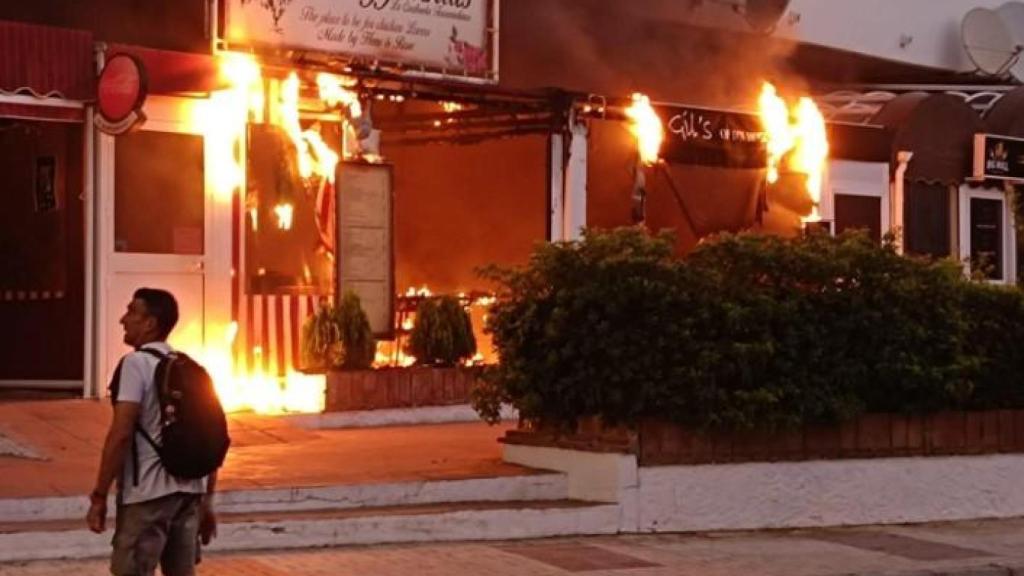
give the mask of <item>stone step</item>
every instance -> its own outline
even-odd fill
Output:
[[[458,502],[545,501],[568,498],[568,482],[565,474],[541,472],[510,476],[463,479],[444,479],[375,484],[352,484],[329,486],[220,491],[217,497],[217,510],[224,513],[238,513],[311,510],[318,509],[351,509],[367,507],[386,507]],[[84,517],[88,507],[88,499],[84,496],[66,497],[0,499],[0,523],[66,520],[80,521]]]
[[[619,506],[614,504],[599,504],[568,500],[541,501],[471,502],[251,513],[222,513],[219,519],[219,535],[209,549],[217,551],[234,551],[462,540],[502,540],[617,533],[619,525]],[[111,533],[95,534],[86,530],[83,520],[64,520],[0,523],[0,562],[102,557],[109,554]]]

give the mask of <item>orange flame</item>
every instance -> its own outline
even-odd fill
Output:
[[[355,85],[357,80],[325,73],[321,73],[316,77],[321,101],[333,106],[340,104],[348,108],[351,118],[356,119],[362,115],[362,108],[356,93],[347,89]]]
[[[768,170],[767,181],[774,184],[779,178],[779,170],[784,161],[790,170],[806,175],[806,189],[813,203],[812,213],[803,218],[804,222],[821,220],[818,211],[821,198],[823,175],[829,153],[829,149],[823,116],[810,98],[804,97],[799,100],[796,109],[791,112],[786,102],[771,83],[765,81],[759,99],[760,116],[767,135]]]
[[[241,374],[236,368],[232,353],[238,331],[238,323],[230,322],[190,330],[183,327],[173,345],[192,354],[206,366],[214,380],[218,395],[227,411],[251,410],[269,414],[288,412],[318,412],[323,410],[325,380],[323,376],[309,376],[290,371],[282,378],[256,370]],[[263,81],[256,61],[249,55],[225,53],[219,59],[221,74],[230,84],[229,88],[212,94],[207,107],[197,107],[196,125],[205,135],[213,189],[219,202],[228,200],[244,186],[245,172],[239,151],[242,147],[246,124],[251,119],[262,120],[264,115]],[[282,124],[293,140],[303,141],[299,128],[298,105],[298,79],[293,75],[283,86]],[[314,159],[305,146],[300,146],[300,168],[307,177],[313,173],[314,165],[329,155],[318,151]],[[288,229],[292,218],[292,207],[286,203],[274,207],[279,226]],[[246,210],[255,216],[255,207],[246,205]],[[256,229],[257,221],[253,217],[252,226]],[[263,351],[254,350],[258,357]]]
[[[654,110],[647,96],[636,92],[632,97],[632,105],[624,112],[632,121],[631,130],[637,140],[639,154],[642,162],[647,165],[652,165],[658,162],[661,147],[665,134],[662,122]]]

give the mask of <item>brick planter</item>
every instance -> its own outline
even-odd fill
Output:
[[[621,452],[637,454],[640,466],[798,460],[1016,453],[1024,453],[1024,409],[977,412],[946,412],[923,416],[911,416],[888,414],[866,414],[855,420],[834,426],[807,426],[798,430],[775,432],[698,433],[669,422],[644,421],[635,430],[603,427],[594,419],[583,421],[575,432],[569,433],[528,425],[508,432],[503,442],[512,444],[555,447],[600,452]]]
[[[331,371],[327,373],[325,396],[325,412],[352,411],[456,405],[470,403],[470,393],[478,378],[480,369],[460,367],[452,368],[420,367],[351,371]]]

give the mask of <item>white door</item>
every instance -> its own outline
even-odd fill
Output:
[[[98,369],[94,392],[101,396],[120,356],[130,350],[123,342],[123,332],[119,320],[136,289],[144,286],[169,290],[178,300],[180,319],[169,340],[172,346],[202,357],[210,335],[210,322],[224,323],[223,301],[230,264],[226,263],[224,241],[230,238],[230,209],[218,205],[211,183],[210,155],[198,112],[207,100],[151,97],[144,110],[148,118],[140,130],[116,137],[100,136],[100,198],[97,318],[100,324],[96,328]]]

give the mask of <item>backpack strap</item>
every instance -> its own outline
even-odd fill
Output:
[[[120,387],[120,380],[124,358],[122,358],[118,363],[108,386],[109,395],[112,405],[116,402],[119,395]]]
[[[133,481],[135,486],[138,486],[139,480],[139,462],[137,444],[133,435],[132,447],[133,463]],[[162,449],[138,422],[136,422],[135,427],[136,433],[140,434],[159,456]],[[146,348],[139,348],[139,352],[147,353],[157,358],[162,361],[169,356],[157,350]],[[156,372],[155,368],[153,378],[155,391],[162,409],[162,397],[159,384],[155,382]]]
[[[150,348],[139,348],[138,351],[140,352],[147,353],[161,360],[168,357],[168,354],[163,353],[157,350]]]

